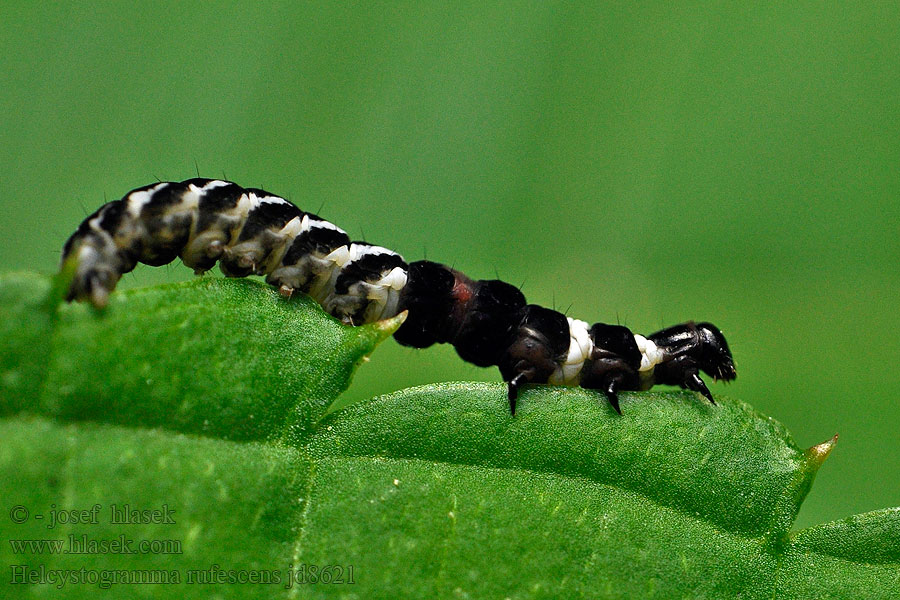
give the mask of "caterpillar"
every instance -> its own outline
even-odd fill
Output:
[[[393,336],[402,345],[423,349],[437,343],[450,343],[462,359],[481,367],[497,366],[507,386],[510,411],[514,416],[519,388],[528,383],[545,383],[601,390],[620,415],[619,390],[645,390],[657,384],[675,385],[700,393],[715,405],[714,399],[699,373],[727,381],[737,377],[732,356],[722,332],[714,324],[686,322],[643,337],[623,326],[582,321],[528,302],[517,287],[499,280],[473,280],[454,268],[427,260],[408,263],[399,254],[379,246],[350,239],[344,230],[312,213],[302,211],[286,199],[257,188],[245,188],[224,180],[196,178],[180,182],[161,182],[134,189],[118,200],[107,203],[85,219],[64,245],[61,262],[77,262],[66,300],[85,300],[102,309],[120,277],[142,263],[158,267],[178,259],[201,275],[218,263],[226,277],[262,275],[287,298],[300,291],[314,298],[329,314],[349,325],[368,323],[408,311],[407,318]]]

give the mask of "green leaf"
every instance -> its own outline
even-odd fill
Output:
[[[60,297],[49,281],[31,276],[6,276],[0,283],[2,331],[4,335],[1,407],[5,413],[39,405],[39,413],[67,420],[89,420],[145,427],[160,427],[236,440],[271,439],[297,435],[313,425],[348,385],[356,365],[400,325],[402,318],[362,327],[346,327],[329,316],[305,295],[286,301],[269,287],[255,281],[211,278],[114,294],[107,308],[101,312],[85,304],[66,304],[58,307],[51,301]]]
[[[744,404],[723,399],[719,406],[702,403],[694,393],[661,393],[623,394],[623,415],[619,417],[599,394],[580,389],[537,387],[522,394],[521,407],[514,420],[502,409],[503,385],[463,383],[415,388],[345,410],[325,421],[309,447],[316,453],[385,456],[528,471],[582,478],[632,491],[658,503],[688,513],[699,514],[719,528],[746,535],[777,537],[784,532],[775,528],[784,525],[771,499],[787,494],[791,501],[777,508],[793,513],[806,493],[793,481],[807,466],[807,458],[779,423],[755,413]],[[715,487],[704,483],[716,479]],[[805,476],[814,476],[815,468]]]
[[[366,328],[344,328],[305,298],[286,301],[258,283],[215,279],[112,295],[109,309],[100,313],[82,305],[55,307],[59,287],[33,275],[0,278],[0,346],[3,418],[0,422],[0,496],[4,510],[25,506],[31,516],[20,525],[4,514],[2,557],[5,567],[136,571],[152,569],[182,582],[176,586],[115,583],[115,596],[352,597],[832,598],[892,598],[900,587],[900,509],[880,511],[791,533],[794,518],[835,439],[802,451],[780,424],[739,402],[720,397],[715,407],[687,392],[622,394],[623,416],[614,413],[599,393],[534,385],[523,392],[516,418],[509,416],[502,384],[443,384],[400,391],[323,416],[360,361],[399,321]],[[90,539],[176,540],[180,554],[35,554],[10,540],[68,540]],[[110,524],[109,511],[123,507],[174,510],[174,523]],[[46,519],[54,508],[87,510],[100,505],[98,523],[64,523],[48,530]],[[356,583],[287,585],[290,572],[309,575],[331,565]],[[94,596],[99,584],[67,582],[66,598]],[[9,584],[13,595],[42,595],[49,584]],[[268,584],[231,581],[241,571],[267,577]],[[215,584],[186,583],[188,578],[226,577]]]
[[[601,597],[730,597],[793,598],[830,597],[829,577],[816,578],[819,567],[841,582],[839,597],[894,597],[900,566],[900,511],[887,511],[879,519],[863,515],[855,529],[829,524],[827,537],[812,528],[792,537],[789,528],[834,440],[802,452],[781,425],[726,397],[714,408],[688,392],[623,394],[621,418],[596,394],[582,390],[536,387],[524,393],[515,420],[503,412],[503,386],[471,383],[429,386],[404,391],[348,408],[325,419],[307,449],[336,472],[351,472],[363,498],[379,498],[361,505],[363,516],[335,531],[331,518],[313,537],[319,561],[332,559],[336,545],[365,570],[386,563],[399,570],[409,552],[393,530],[409,513],[431,517],[430,529],[413,534],[420,557],[443,556],[428,576],[444,580],[448,587],[472,574],[472,564],[490,560],[478,584],[488,597],[508,594],[513,581],[513,589]],[[373,557],[362,547],[338,545],[338,539],[374,539],[385,539],[386,550]],[[406,502],[389,498],[384,490],[392,476],[412,497]],[[375,524],[362,536],[351,534],[360,522]],[[439,523],[440,507],[453,525]],[[813,573],[806,579],[790,578],[799,573]],[[330,501],[321,511],[330,515]]]
[[[66,424],[43,418],[20,416],[0,420],[0,471],[3,483],[3,538],[0,553],[4,568],[5,597],[39,596],[54,585],[11,585],[11,565],[28,565],[30,571],[44,565],[46,569],[137,570],[175,570],[184,582],[190,569],[205,570],[215,564],[246,569],[286,569],[303,511],[310,462],[299,451],[279,445],[250,442],[240,443],[181,434],[163,430],[83,422]],[[175,546],[155,553],[129,555],[116,553],[44,555],[33,551],[17,552],[13,544],[19,540],[56,539],[69,543],[70,534],[77,540],[113,540],[122,536],[134,542],[123,549],[138,552],[142,539]],[[162,598],[182,594],[208,598],[209,586],[160,586],[114,585],[111,597],[122,598],[155,593]],[[112,525],[112,508],[169,510],[173,523]],[[50,521],[51,508],[89,510],[98,504],[97,523],[67,524]],[[64,585],[65,598],[96,596],[98,584]],[[6,512],[16,505],[28,508],[31,516],[25,524],[12,524]],[[219,586],[237,596],[249,586]],[[46,515],[41,521],[33,515]]]
[[[0,275],[0,416],[38,405],[41,383],[45,379],[48,355],[54,327],[56,312],[47,302],[52,296],[50,283],[45,278],[32,274]]]
[[[835,599],[852,598],[897,598],[900,588],[900,507],[853,516],[845,520],[811,527],[797,533],[785,551],[785,556],[777,583],[778,597]]]

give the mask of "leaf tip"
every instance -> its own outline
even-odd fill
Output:
[[[352,330],[358,335],[360,340],[364,340],[365,354],[371,353],[377,345],[381,343],[394,334],[404,322],[408,316],[408,311],[403,311],[395,316],[360,326],[352,327]]]
[[[836,433],[832,438],[809,448],[806,452],[807,459],[819,466],[826,460],[836,444],[838,439],[838,434]]]
[[[395,316],[375,322],[373,326],[379,337],[379,342],[393,335],[405,321],[408,315],[408,310],[404,310]]]

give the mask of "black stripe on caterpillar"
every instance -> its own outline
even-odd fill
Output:
[[[715,403],[699,372],[727,381],[737,376],[726,338],[712,323],[683,323],[643,337],[620,325],[589,324],[528,302],[518,288],[499,280],[473,280],[453,268],[430,261],[405,262],[399,254],[379,246],[351,240],[343,230],[312,213],[304,212],[283,198],[259,189],[242,187],[227,181],[196,178],[181,182],[161,182],[133,190],[119,200],[105,204],[85,220],[64,245],[62,262],[74,257],[76,265],[67,300],[86,300],[102,308],[120,277],[140,263],[159,266],[178,258],[200,275],[218,263],[226,277],[262,275],[286,297],[297,291],[309,294],[331,315],[350,325],[374,322],[408,310],[407,319],[394,335],[400,344],[423,349],[436,343],[451,343],[462,359],[482,367],[498,366],[508,386],[508,398],[513,415],[519,388],[528,383],[571,385],[602,390],[619,413],[618,391],[645,390],[657,384],[677,385],[700,393]]]

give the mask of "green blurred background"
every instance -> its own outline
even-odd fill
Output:
[[[203,175],[270,189],[331,220],[355,236],[394,248],[411,260],[423,257],[452,264],[473,276],[521,283],[530,301],[554,306],[587,321],[618,321],[644,333],[690,319],[710,319],[726,331],[740,371],[737,383],[712,389],[744,400],[786,424],[802,446],[818,443],[839,432],[842,438],[799,516],[799,526],[900,503],[900,404],[897,400],[898,327],[900,187],[900,3],[804,3],[764,8],[729,5],[503,3],[313,4],[289,3],[40,3],[4,1],[0,11],[0,269],[55,270],[62,242],[90,210],[144,183]],[[360,371],[345,400],[355,400],[430,381],[499,379],[499,373],[462,363],[448,347],[408,350],[391,341]],[[140,269],[123,279],[123,288],[191,278],[190,270],[176,266]]]

